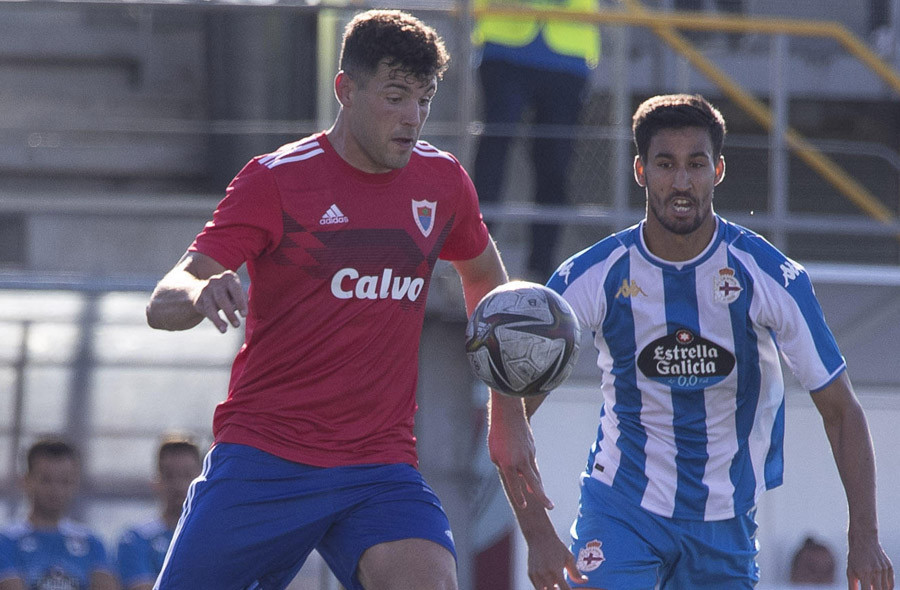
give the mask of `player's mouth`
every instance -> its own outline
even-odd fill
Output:
[[[693,200],[687,197],[677,196],[670,200],[670,206],[676,215],[684,215],[690,213],[694,208],[694,204]]]
[[[415,138],[398,137],[394,137],[391,141],[406,151],[413,148],[415,144]]]

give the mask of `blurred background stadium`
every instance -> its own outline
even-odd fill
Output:
[[[208,442],[213,407],[225,395],[231,358],[240,344],[240,334],[219,335],[210,325],[177,335],[151,331],[142,314],[152,284],[176,261],[210,214],[228,181],[250,157],[330,125],[336,111],[331,87],[342,26],[364,3],[264,0],[0,1],[0,523],[22,516],[24,503],[17,485],[23,451],[40,433],[63,433],[84,449],[86,474],[76,517],[96,528],[111,545],[124,527],[152,513],[153,452],[161,432],[178,428]],[[721,108],[729,124],[727,177],[717,192],[717,211],[761,233],[808,267],[871,424],[878,458],[882,541],[895,563],[900,562],[900,468],[896,434],[900,405],[900,161],[900,0],[694,0],[625,0],[583,17],[601,26],[604,50],[581,126],[544,132],[572,133],[578,144],[571,172],[572,207],[541,209],[529,203],[530,172],[525,153],[530,129],[510,129],[517,138],[505,202],[485,209],[512,275],[521,275],[529,220],[546,218],[566,227],[561,257],[643,217],[643,195],[631,181],[630,115],[640,100],[662,91],[702,92]],[[461,590],[526,590],[522,546],[484,447],[484,389],[472,381],[462,350],[464,315],[453,269],[441,265],[432,289],[422,354],[418,432],[423,470],[446,504],[459,546]],[[809,397],[788,377],[786,485],[767,495],[759,509],[762,588],[786,588],[791,552],[810,534],[829,543],[844,568],[846,507],[823,430]],[[534,421],[544,479],[558,507],[552,517],[562,536],[574,516],[578,480],[599,412],[588,350],[571,382],[553,395]],[[454,58],[425,129],[425,139],[471,163],[479,125],[479,96],[474,80],[470,6],[448,0],[402,0],[371,6],[406,8],[439,28]],[[332,590],[338,587],[315,558],[292,585],[295,590]]]

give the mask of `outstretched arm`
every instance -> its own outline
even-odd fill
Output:
[[[866,418],[845,372],[825,388],[812,394],[813,401],[822,417],[825,429],[846,494],[849,508],[849,524],[848,533],[849,547],[847,573],[850,590],[890,590],[894,588],[894,580],[892,564],[879,543],[876,507],[876,485],[874,453]]]
[[[488,441],[491,458],[497,467],[508,496],[513,504],[522,506],[526,505],[526,494],[531,492],[541,505],[553,506],[545,495],[536,464],[533,436],[525,415],[525,406],[521,398],[511,397],[491,391],[489,414],[490,419]],[[481,298],[494,288],[508,281],[508,276],[492,239],[477,258],[465,261],[457,261],[454,265],[462,280],[467,312],[470,317]]]
[[[211,257],[195,252],[188,252],[159,282],[152,295],[146,311],[148,323],[153,328],[167,330],[187,330],[197,325],[206,317],[223,333],[226,331],[229,323],[236,328],[240,326],[239,315],[247,317],[247,300],[238,275],[227,269]]]

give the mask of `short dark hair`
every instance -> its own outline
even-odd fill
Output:
[[[71,459],[77,463],[81,463],[78,451],[73,446],[63,439],[56,437],[43,437],[30,446],[26,455],[26,465],[28,474],[32,472],[38,459],[42,458],[57,459]]]
[[[448,66],[450,57],[440,36],[430,27],[408,13],[396,10],[370,10],[356,15],[345,28],[341,50],[340,69],[351,75],[367,76],[374,73],[383,61],[391,68],[397,68],[423,81],[436,77],[440,79]]]
[[[200,463],[202,462],[200,450],[196,442],[190,436],[182,434],[173,433],[163,436],[157,452],[157,470],[161,471],[162,462],[165,457],[172,454],[183,453],[191,454]]]
[[[637,109],[633,117],[632,128],[634,143],[640,157],[645,160],[648,154],[650,141],[654,135],[663,129],[676,129],[690,127],[699,127],[707,130],[711,138],[714,159],[718,159],[722,152],[726,130],[725,122],[721,113],[699,94],[672,94],[655,96],[644,101]]]

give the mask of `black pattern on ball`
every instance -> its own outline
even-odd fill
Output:
[[[491,387],[507,395],[527,396],[543,394],[561,385],[571,373],[579,351],[580,329],[577,319],[566,301],[552,290],[539,284],[522,281],[514,281],[491,291],[479,303],[469,320],[466,333],[466,353],[475,375]]]

